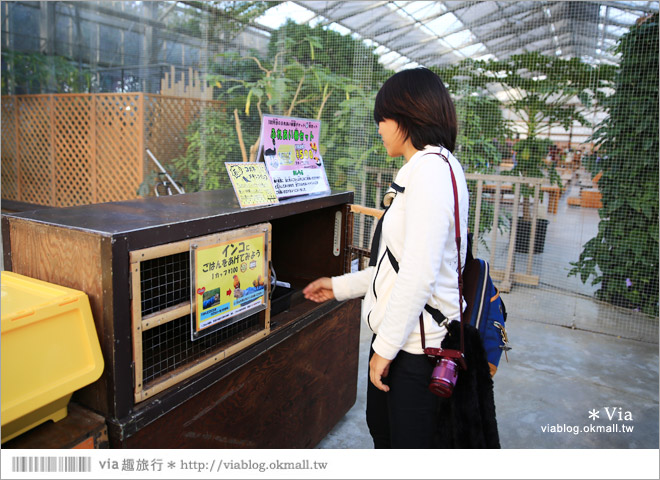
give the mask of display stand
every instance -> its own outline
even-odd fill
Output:
[[[300,291],[312,279],[344,273],[350,266],[349,240],[353,234],[349,219],[353,193],[347,192],[292,198],[273,205],[241,209],[231,189],[123,202],[25,212],[2,216],[5,269],[83,291],[88,294],[106,366],[100,380],[74,394],[74,401],[100,414],[106,420],[111,448],[313,448],[355,403],[359,342],[359,301],[315,303],[305,300]],[[278,280],[290,283],[291,289],[266,283],[268,307],[197,339],[191,339],[192,295],[190,245],[201,239],[216,235],[223,240],[234,231],[260,225],[269,225],[267,259]]]

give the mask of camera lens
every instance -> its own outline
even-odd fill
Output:
[[[457,364],[452,360],[448,358],[440,358],[437,363],[432,373],[431,382],[429,386],[429,390],[436,395],[444,398],[451,396],[454,387],[456,383],[458,372]]]

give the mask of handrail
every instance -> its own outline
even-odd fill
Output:
[[[503,292],[509,292],[514,282],[529,285],[539,285],[539,275],[532,275],[532,271],[535,240],[538,220],[541,189],[547,182],[546,178],[527,177],[473,173],[465,174],[467,180],[476,181],[476,190],[471,193],[475,208],[474,228],[473,232],[474,238],[478,238],[480,221],[482,213],[481,208],[485,193],[484,185],[495,185],[495,193],[490,195],[493,200],[493,223],[491,227],[490,258],[491,265],[495,264],[499,226],[499,220],[503,198],[503,191],[513,191],[512,216],[510,235],[506,253],[505,265],[503,270],[491,269],[491,274],[494,280],[498,281],[498,287]],[[528,185],[534,189],[533,198],[532,218],[525,273],[515,272],[515,241],[517,234],[522,185]],[[365,167],[366,173],[377,174],[376,185],[376,199],[379,199],[382,192],[382,175],[388,175],[394,177],[398,170],[391,168]],[[351,206],[351,212],[379,218],[383,211],[375,208],[355,204]],[[367,245],[364,217],[360,216],[356,221],[358,237],[363,245]],[[362,202],[366,202],[366,179],[362,185]],[[478,242],[473,241],[473,255],[477,256]],[[363,251],[369,251],[363,247],[353,247]]]

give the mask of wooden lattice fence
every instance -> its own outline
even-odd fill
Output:
[[[164,164],[182,154],[186,149],[185,136],[187,126],[204,108],[216,108],[219,102],[137,93],[120,94],[73,94],[2,96],[2,199],[59,207],[131,199],[136,198],[139,187],[152,167],[145,153],[148,147]]]

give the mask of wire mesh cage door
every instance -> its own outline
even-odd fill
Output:
[[[271,224],[265,223],[230,231],[130,252],[131,271],[134,378],[134,401],[140,402],[214,365],[270,334],[270,276],[261,274],[252,289],[243,287],[241,298],[233,298],[232,302],[237,301],[236,315],[223,317],[202,335],[195,335],[195,320],[198,306],[205,312],[220,311],[221,302],[227,302],[235,295],[236,287],[230,293],[211,290],[200,293],[202,288],[195,289],[195,264],[190,253],[201,246],[231,246],[233,241],[263,235],[264,271],[269,271],[271,260]],[[263,307],[241,310],[240,306],[246,299],[260,298],[259,291],[263,292]],[[233,280],[233,267],[224,269]],[[198,262],[197,268],[203,269],[205,265]],[[239,272],[244,261],[237,265]],[[251,271],[247,261],[246,272]],[[200,296],[200,303],[193,301]],[[217,293],[217,302],[212,302]],[[204,300],[212,300],[205,305]]]

